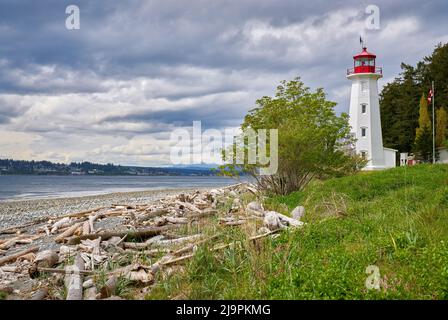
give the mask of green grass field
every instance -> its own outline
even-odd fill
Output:
[[[212,253],[206,248],[200,248],[192,261],[181,270],[158,284],[147,297],[148,299],[181,297],[191,299],[448,299],[448,165],[420,165],[413,167],[404,167],[378,172],[369,172],[347,177],[314,182],[301,193],[294,193],[288,196],[268,198],[264,201],[267,208],[285,213],[299,204],[304,205],[307,211],[304,220],[308,224],[301,229],[282,232],[279,237],[250,243],[246,241],[246,232],[238,229],[229,229],[225,236],[235,242],[235,246],[223,251]],[[367,289],[365,283],[368,276],[365,269],[370,265],[378,266],[380,274],[380,290]]]

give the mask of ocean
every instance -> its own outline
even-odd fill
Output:
[[[217,187],[234,184],[238,182],[234,179],[226,177],[210,176],[49,176],[27,175],[0,175],[0,201],[51,198],[76,197],[121,192],[190,188]]]

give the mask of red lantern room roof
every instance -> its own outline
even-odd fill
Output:
[[[361,58],[376,58],[376,55],[369,52],[368,52],[366,47],[363,47],[363,51],[360,54],[356,55],[353,57],[355,60]]]
[[[363,47],[362,52],[354,56],[353,67],[347,70],[347,76],[350,77],[356,74],[374,74],[382,76],[382,68],[376,66],[376,55],[372,53],[368,52],[366,47]]]

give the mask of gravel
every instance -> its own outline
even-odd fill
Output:
[[[52,217],[66,214],[84,211],[114,204],[128,204],[133,205],[138,204],[149,203],[167,196],[200,189],[204,188],[196,188],[194,189],[180,189],[160,190],[114,193],[102,195],[78,197],[66,198],[42,199],[10,201],[4,201],[0,202],[0,229],[9,228],[9,227],[22,225],[40,218]]]

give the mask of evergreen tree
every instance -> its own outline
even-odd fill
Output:
[[[437,109],[436,114],[436,146],[439,147],[443,147],[447,138],[447,113],[445,107],[441,107]]]
[[[401,152],[409,152],[415,148],[416,136],[417,129],[419,126],[419,109],[415,107],[419,102],[421,94],[427,94],[431,86],[431,82],[435,81],[435,107],[440,108],[448,99],[448,44],[439,44],[430,56],[426,57],[414,67],[403,63],[401,66],[402,70],[399,76],[390,83],[385,85],[380,95],[380,107],[382,126],[383,143],[385,147],[397,149]],[[427,130],[422,128],[421,132]],[[431,120],[432,115],[428,115]]]
[[[419,121],[418,119],[419,126],[416,130],[416,135],[414,147],[414,151],[419,159],[427,162],[431,161],[432,157],[433,148],[432,147],[432,131],[431,120],[429,116],[428,109],[427,101],[424,94],[420,100],[419,117]]]
[[[380,96],[380,107],[382,126],[383,143],[385,147],[397,149],[401,152],[410,152],[415,142],[415,130],[418,125],[418,121],[419,115],[417,106],[421,93],[422,93],[416,80],[416,70],[411,66],[402,63],[402,73],[393,82],[389,83],[384,87]]]

